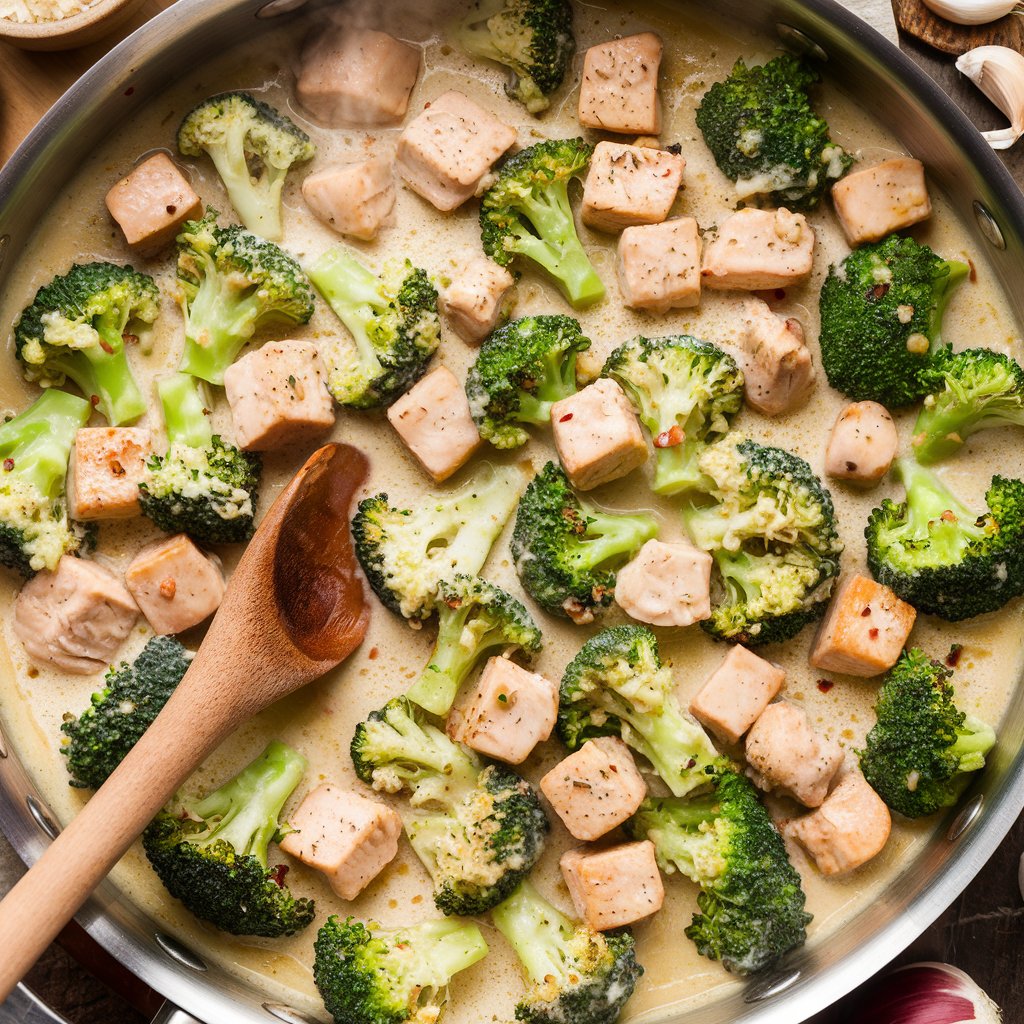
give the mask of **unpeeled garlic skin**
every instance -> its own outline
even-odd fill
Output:
[[[956,62],[956,68],[972,81],[1010,120],[1009,128],[985,132],[981,134],[993,149],[1001,150],[1010,148],[1024,133],[1024,55],[1010,48],[998,46],[981,46],[961,55]]]
[[[1018,4],[1018,0],[924,0],[925,5],[938,15],[957,24],[968,25],[985,24],[999,19],[1014,11]]]

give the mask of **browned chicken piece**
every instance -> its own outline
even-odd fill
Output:
[[[70,463],[67,491],[70,517],[78,521],[130,518],[140,515],[139,486],[147,477],[146,463],[152,452],[152,439],[149,429],[137,427],[84,427],[77,432]]]
[[[315,216],[338,233],[366,241],[374,239],[393,208],[396,196],[391,162],[379,157],[372,157],[365,160],[329,166],[306,177],[302,185],[302,195]]]
[[[710,580],[712,556],[687,542],[666,543],[654,539],[646,542],[634,558],[617,572],[614,598],[616,602],[632,619],[658,626],[687,626],[710,617]]]
[[[898,451],[898,433],[891,414],[881,405],[870,400],[850,404],[841,411],[833,427],[826,452],[825,467],[827,474],[835,478],[866,486],[874,486],[888,473]]]
[[[928,218],[932,211],[926,184],[923,163],[911,158],[895,158],[848,174],[833,185],[832,194],[835,209],[845,234],[851,246],[878,241],[893,232],[907,228]]]
[[[560,867],[577,913],[592,929],[600,931],[626,926],[660,911],[664,898],[664,887],[656,861],[654,844],[647,839],[592,852],[585,849],[568,850],[560,859]]]
[[[707,232],[704,239],[704,261],[701,273],[703,286],[710,289],[755,291],[779,289],[804,283],[811,274],[815,241],[814,231],[803,215],[783,208],[768,210],[745,208],[726,217],[716,230]]]
[[[729,743],[736,744],[766,709],[780,690],[785,679],[784,670],[760,657],[741,645],[732,647],[720,666],[715,670],[692,700],[689,707],[691,714],[719,738]]]
[[[682,216],[659,224],[628,227],[623,231],[618,244],[617,272],[623,303],[629,307],[663,314],[674,308],[690,308],[699,305],[701,289],[701,239],[696,219]]]
[[[578,116],[582,126],[616,133],[659,135],[661,128],[661,115],[658,88],[658,78],[663,49],[662,39],[652,31],[612,40],[590,47],[585,54],[579,99]]]
[[[601,231],[617,232],[628,226],[659,223],[666,219],[681,186],[685,160],[681,155],[655,148],[641,147],[615,142],[602,141],[596,145],[585,182],[580,216],[587,226]]]

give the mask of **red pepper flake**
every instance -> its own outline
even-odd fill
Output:
[[[940,517],[941,520],[948,523],[953,523],[957,522],[957,518],[955,514],[952,510],[945,510]]]
[[[878,638],[879,633],[879,628],[871,628],[869,631],[869,638],[873,640]]]
[[[112,346],[106,340],[102,339],[100,341],[100,346],[103,351],[109,355],[114,354],[114,350]]]
[[[169,204],[165,207],[167,214],[174,215],[177,211],[177,206],[174,204]]]
[[[574,414],[571,412],[565,414],[559,418],[559,422],[567,422],[573,419]]]
[[[3,467],[4,471],[11,472],[14,468],[15,464],[14,459],[8,457],[3,460]]]
[[[878,301],[885,297],[890,287],[888,283],[877,284],[868,290],[866,297],[868,301]]]
[[[694,758],[690,758],[685,766],[684,770],[688,770],[693,768],[696,764],[696,760]]]
[[[834,681],[823,678],[817,681],[817,688],[823,693],[827,693],[834,687]]]
[[[950,668],[954,668],[958,666],[962,655],[963,647],[961,644],[953,643],[945,659],[945,664]]]
[[[100,397],[97,395],[91,395],[89,400],[91,404],[94,408],[99,406],[100,401]]]
[[[967,261],[969,268],[969,281],[974,284],[977,280],[977,270],[974,261],[968,257]]]
[[[860,614],[861,614],[861,617],[868,617],[871,615],[872,611],[870,606],[865,606]]]
[[[369,660],[376,660],[379,655],[379,649],[376,647],[374,647],[369,650],[368,656]]]
[[[131,333],[124,333],[122,336],[123,343],[127,345],[135,345],[139,343],[139,336]]]
[[[677,446],[685,441],[685,434],[682,428],[677,424],[671,427],[668,431],[664,431],[658,434],[653,441],[654,447],[661,449]]]
[[[123,96],[129,97],[133,95],[135,91],[135,86],[130,86],[124,91]]]
[[[284,889],[284,880],[289,870],[289,866],[284,864],[279,864],[274,867],[270,873],[271,880],[280,887]]]

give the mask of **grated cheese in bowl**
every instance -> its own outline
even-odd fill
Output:
[[[94,4],[97,0],[0,0],[0,19],[20,23],[35,23],[61,20],[82,12]]]

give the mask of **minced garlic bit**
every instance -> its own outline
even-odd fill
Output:
[[[98,0],[0,0],[0,18],[19,23],[35,23],[61,20],[82,12],[93,5]]]

